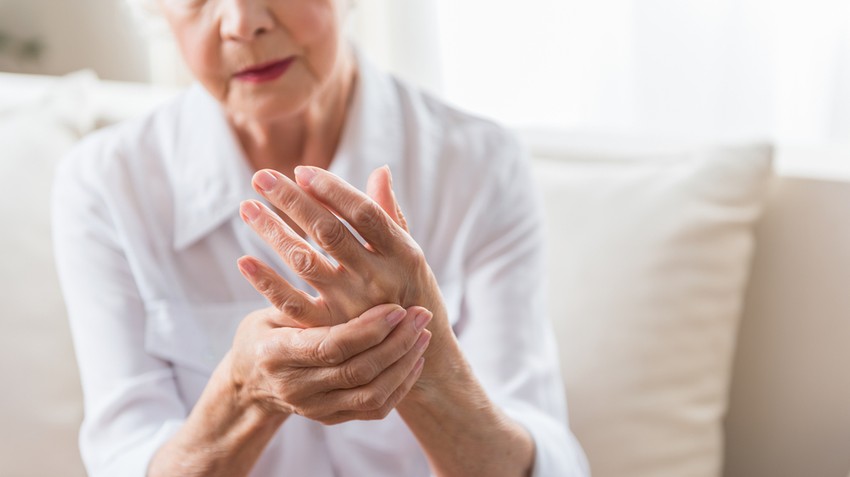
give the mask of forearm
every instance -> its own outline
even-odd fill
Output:
[[[467,477],[486,476],[525,477],[531,474],[534,462],[534,443],[530,435],[522,426],[506,415],[489,398],[474,376],[456,343],[452,341],[441,350],[439,359],[435,353],[428,357],[426,366],[433,365],[428,375],[423,377],[397,409],[424,449],[436,475],[442,477]]]
[[[182,427],[154,456],[149,466],[148,477],[154,477],[175,475],[192,476],[243,476],[248,474],[258,458],[287,416],[283,414],[270,414],[247,400],[232,383],[230,377],[230,354],[228,354],[213,374],[205,390]]]

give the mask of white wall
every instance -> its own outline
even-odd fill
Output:
[[[0,31],[22,38],[37,36],[42,39],[46,47],[40,61],[36,63],[11,60],[7,57],[0,58],[0,71],[52,74],[63,74],[85,68],[93,69],[101,78],[118,80],[147,81],[150,76],[148,65],[149,54],[146,42],[138,28],[124,0],[0,0]]]

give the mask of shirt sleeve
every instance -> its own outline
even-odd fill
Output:
[[[145,308],[133,275],[130,261],[122,248],[122,241],[115,225],[117,220],[103,191],[104,173],[90,163],[77,160],[96,153],[92,148],[79,148],[61,162],[54,179],[52,202],[52,228],[57,268],[69,317],[84,396],[84,420],[79,435],[82,458],[90,476],[145,476],[151,456],[182,424],[188,411],[179,396],[170,364],[146,354],[144,347]]]
[[[567,411],[554,334],[547,316],[544,244],[541,200],[533,183],[529,162],[518,142],[503,131],[489,151],[494,176],[483,182],[482,189],[471,209],[470,217],[475,222],[465,265],[465,287],[458,338],[475,372],[490,396],[505,412],[528,430],[535,443],[534,477],[569,477],[590,475],[584,453],[568,427]]]

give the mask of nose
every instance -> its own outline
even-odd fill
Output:
[[[237,41],[250,41],[270,31],[274,26],[274,19],[267,5],[267,0],[223,0],[222,5],[220,26],[222,38]]]

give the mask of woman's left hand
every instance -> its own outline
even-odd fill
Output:
[[[241,216],[262,238],[274,248],[289,267],[320,293],[317,298],[295,288],[264,263],[253,257],[241,257],[240,265],[251,284],[269,299],[273,305],[306,326],[338,325],[378,304],[393,303],[406,307],[418,305],[433,311],[434,319],[429,329],[437,335],[449,329],[442,297],[436,280],[420,248],[409,234],[403,216],[394,200],[388,168],[380,168],[373,172],[368,187],[371,197],[359,191],[338,177],[322,169],[311,167],[300,167],[296,169],[296,183],[277,171],[265,169],[256,173],[253,180],[255,189],[292,220],[339,264],[334,263],[318,252],[270,209],[258,201],[244,201],[241,207]],[[339,217],[348,222],[367,243],[362,243],[350,232]],[[242,267],[243,261],[251,261],[254,267]],[[247,273],[246,268],[256,269],[253,274]]]

